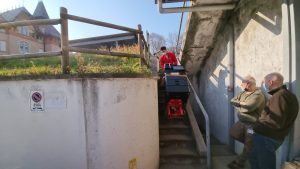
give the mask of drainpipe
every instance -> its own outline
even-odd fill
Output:
[[[228,69],[229,75],[229,83],[227,88],[228,98],[228,124],[229,128],[233,125],[234,121],[234,109],[232,105],[231,106],[230,101],[234,96],[234,85],[235,87],[234,78],[235,71],[234,66],[234,59],[235,61],[234,52],[234,28],[232,24],[229,25],[230,29],[228,44],[227,48],[229,57]],[[234,141],[230,136],[229,138],[229,145],[232,150],[234,150]]]
[[[292,72],[291,81],[292,83],[291,88],[292,92],[298,97],[298,101],[300,105],[300,90],[299,86],[300,78],[300,59],[299,54],[300,56],[300,50],[299,46],[300,42],[300,20],[299,22],[300,14],[300,2],[297,0],[289,0],[290,17],[291,25],[291,34],[292,40],[291,38],[292,48],[292,52],[291,61],[292,65],[290,66],[292,67],[291,74]],[[299,156],[300,148],[300,143],[299,139],[300,135],[297,131],[300,125],[300,117],[299,114],[296,120],[292,131],[293,135],[289,154],[290,159]]]
[[[295,7],[295,0],[282,0],[282,22],[283,38],[284,60],[283,75],[287,84],[287,86],[291,91],[295,93],[296,89],[295,83],[297,79],[296,74],[297,73],[296,68],[297,68],[296,63],[296,38]],[[297,148],[294,147],[295,143],[295,138],[297,138],[297,134],[295,132],[295,126],[297,126],[297,119],[295,125],[292,129],[290,133],[283,143],[279,150],[280,154],[279,160],[277,156],[277,168],[279,168],[284,161],[292,160],[295,155],[296,157]],[[299,152],[299,146],[298,149]]]
[[[160,14],[161,13],[174,13],[191,12],[196,12],[207,11],[224,10],[230,10],[235,8],[235,4],[234,3],[226,4],[221,4],[205,5],[197,6],[187,7],[183,7],[167,8],[163,8],[162,1],[163,0],[158,0],[158,5]]]

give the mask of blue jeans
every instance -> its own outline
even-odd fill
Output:
[[[279,141],[262,135],[255,133],[253,135],[253,145],[249,158],[251,169],[276,169],[276,154],[275,152],[282,143],[282,141]]]

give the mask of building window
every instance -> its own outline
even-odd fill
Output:
[[[43,37],[38,35],[37,34],[37,39],[39,42],[43,42]]]
[[[6,42],[4,41],[0,41],[0,52],[5,52],[6,50]]]
[[[20,53],[24,54],[25,53],[29,53],[29,44],[30,43],[26,42],[23,41],[19,43],[19,49]]]
[[[24,26],[20,26],[22,27],[18,27],[18,31],[21,35],[22,34],[26,36],[29,36],[29,32],[28,27]]]

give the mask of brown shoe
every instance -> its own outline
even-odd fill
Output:
[[[241,169],[245,167],[243,163],[238,162],[238,161],[235,160],[233,161],[227,165],[228,168],[233,169]]]

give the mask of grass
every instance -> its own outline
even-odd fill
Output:
[[[100,73],[111,73],[146,74],[150,74],[150,70],[145,67],[140,67],[140,59],[136,58],[128,58],[124,57],[108,56],[89,54],[83,54],[77,53],[70,56],[70,74],[77,74]],[[0,76],[38,75],[57,75],[62,74],[61,63],[61,57],[53,57],[49,58],[22,59],[7,60],[0,62]],[[134,54],[138,53],[138,46],[136,45],[134,46],[128,46],[120,47],[112,49],[112,51],[122,52],[127,53],[132,53]]]

